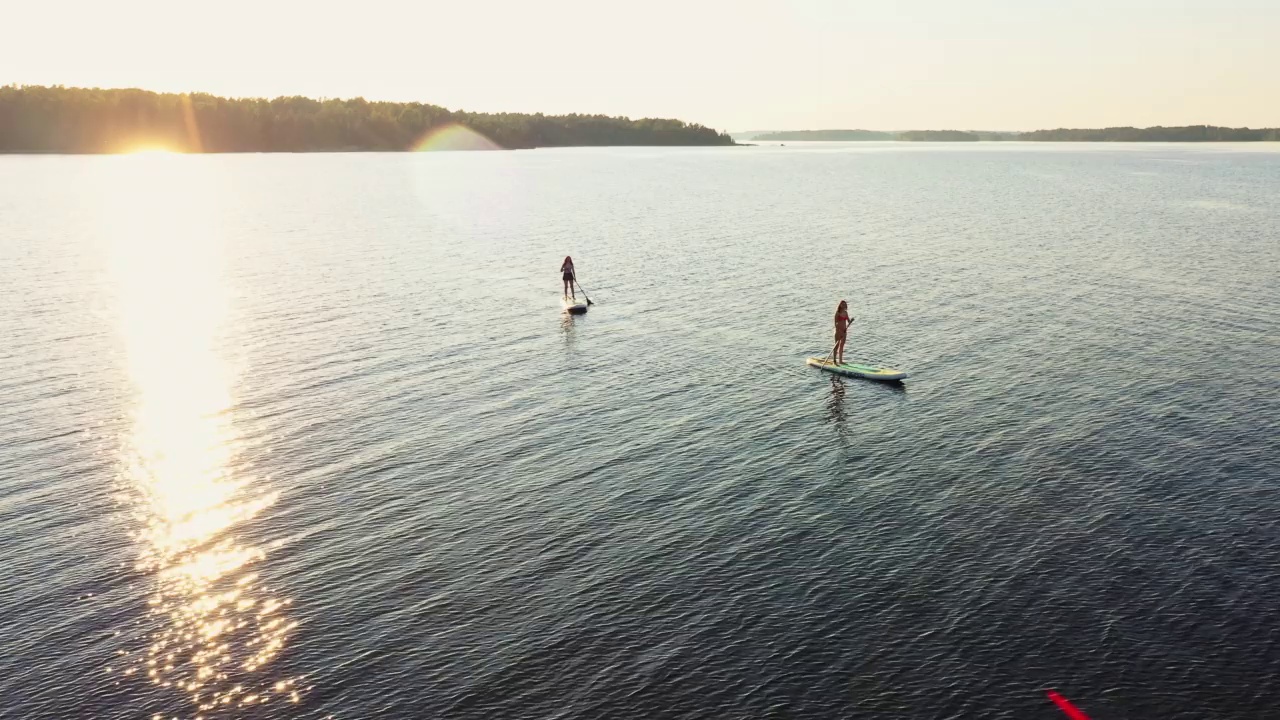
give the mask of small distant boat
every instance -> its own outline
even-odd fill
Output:
[[[806,364],[834,374],[884,381],[897,381],[909,377],[907,373],[896,369],[890,368],[855,364],[851,363],[837,364],[832,360],[819,357],[807,357]]]
[[[571,314],[585,314],[588,309],[588,302],[584,299],[576,299],[569,296],[562,296],[562,303],[565,310]]]

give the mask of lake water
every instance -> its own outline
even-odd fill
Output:
[[[0,158],[0,549],[0,716],[7,718],[1062,718],[1044,692],[1054,687],[1095,719],[1261,718],[1274,714],[1280,679],[1280,152],[1275,145],[1008,145],[867,144],[703,149],[574,149],[487,153]],[[842,297],[855,317],[847,354],[909,370],[900,386],[833,378],[802,363],[829,350],[831,315]],[[561,314],[558,267],[569,253],[595,306],[582,318]]]

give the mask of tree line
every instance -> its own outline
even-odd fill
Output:
[[[460,126],[492,142],[443,146],[449,150],[496,146],[507,149],[565,146],[657,146],[734,145],[732,137],[704,126],[671,119],[636,119],[598,115],[556,115],[452,111],[440,106],[418,103],[371,102],[362,98],[318,100],[304,97],[252,98],[227,98],[201,93],[184,94],[160,93],[136,89],[99,89],[9,85],[0,87],[0,153],[114,153],[148,145],[188,152],[400,151],[418,148],[432,132]]]

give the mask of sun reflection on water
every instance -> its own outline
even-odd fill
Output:
[[[211,195],[215,188],[206,168],[193,166],[180,157],[133,156],[118,159],[110,187],[103,190],[105,242],[126,366],[134,390],[129,429],[121,444],[120,469],[138,504],[139,569],[151,576],[154,588],[148,600],[151,632],[146,650],[132,654],[133,663],[121,668],[124,675],[145,674],[154,684],[187,694],[200,717],[234,712],[234,708],[265,703],[298,702],[298,678],[278,678],[270,666],[297,626],[286,613],[290,602],[262,585],[257,569],[266,556],[262,547],[246,539],[250,522],[278,499],[236,465],[240,442],[234,421],[236,372],[223,351],[230,339],[229,314],[231,307]]]

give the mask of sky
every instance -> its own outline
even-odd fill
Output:
[[[297,95],[425,102],[465,110],[674,117],[728,131],[838,128],[1031,130],[1036,128],[1171,125],[1280,126],[1280,0],[737,0],[645,0],[489,0],[485,2],[400,0],[324,3],[283,0],[223,0],[212,5],[150,0],[51,0],[18,3],[5,10],[6,37],[0,45],[0,83],[134,88],[243,97]]]

